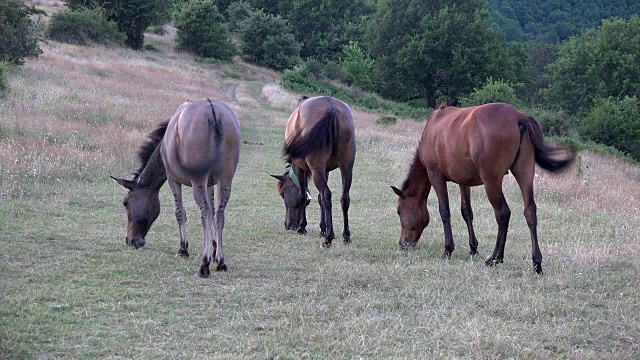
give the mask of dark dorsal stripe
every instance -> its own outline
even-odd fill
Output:
[[[214,106],[212,103],[210,98],[207,98],[208,103],[209,102],[211,109],[213,117],[209,119],[209,124],[210,130],[214,131],[215,137],[215,141],[217,145],[221,145],[222,133],[222,123],[218,121]]]

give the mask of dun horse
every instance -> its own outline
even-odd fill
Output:
[[[508,225],[511,213],[502,190],[502,178],[509,170],[518,182],[524,202],[524,213],[531,237],[533,266],[537,273],[542,274],[542,255],[538,245],[536,208],[533,185],[536,163],[543,168],[552,172],[557,172],[569,166],[575,158],[575,152],[544,142],[542,129],[537,120],[523,114],[511,105],[500,103],[495,103],[469,108],[442,107],[432,113],[426,124],[414,159],[406,179],[400,189],[391,187],[399,197],[397,208],[401,224],[400,247],[415,246],[430,219],[426,203],[432,185],[436,193],[445,236],[445,256],[449,258],[454,249],[450,218],[450,212],[446,181],[452,181],[459,184],[461,195],[461,211],[468,228],[471,255],[477,254],[477,241],[472,224],[473,216],[470,201],[470,187],[484,184],[485,191],[494,211],[499,230],[493,254],[484,262],[488,267],[503,262]]]
[[[209,98],[182,104],[170,119],[161,123],[149,136],[149,140],[140,147],[138,154],[141,164],[131,180],[113,178],[116,182],[129,190],[123,202],[127,212],[128,222],[126,233],[126,244],[138,248],[144,246],[147,232],[160,213],[159,190],[167,180],[173,194],[176,208],[176,218],[179,224],[180,240],[179,255],[188,256],[188,243],[186,235],[186,214],[182,201],[182,185],[191,186],[193,190],[193,197],[200,209],[204,236],[202,262],[199,269],[199,277],[206,277],[210,275],[209,267],[213,252],[217,271],[227,271],[222,246],[225,208],[230,197],[232,180],[239,160],[240,140],[240,127],[238,118],[231,108],[221,102]],[[217,183],[218,199],[214,207],[214,187]]]
[[[343,237],[345,244],[350,242],[350,233],[348,217],[350,202],[349,192],[352,182],[352,175],[356,152],[354,124],[352,111],[348,105],[335,98],[322,96],[310,98],[303,98],[288,120],[285,132],[285,144],[283,150],[287,163],[288,171],[281,175],[271,175],[278,180],[276,188],[284,200],[286,210],[284,227],[288,230],[296,230],[301,234],[306,234],[306,207],[309,203],[308,192],[308,178],[311,178],[319,192],[318,199],[321,209],[320,231],[325,240],[322,246],[330,247],[335,236],[332,221],[331,200],[332,194],[328,186],[329,172],[339,167],[342,178],[342,192],[341,201],[344,223]]]

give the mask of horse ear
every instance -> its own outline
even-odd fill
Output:
[[[272,177],[280,181],[284,182],[285,180],[284,175],[269,175]]]
[[[392,189],[396,194],[397,195],[402,199],[406,198],[405,197],[402,191],[394,186],[391,186]]]
[[[120,185],[130,190],[134,189],[136,185],[137,184],[133,181],[124,179],[113,178],[115,177],[110,176],[112,179]]]

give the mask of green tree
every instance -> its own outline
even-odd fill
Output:
[[[117,24],[112,21],[107,21],[102,11],[95,9],[84,9],[76,11],[67,9],[64,9],[53,15],[47,24],[46,31],[48,38],[56,41],[82,45],[89,43],[98,43],[108,45],[121,45],[125,43],[126,39],[126,35],[118,31]]]
[[[171,6],[171,2],[164,0],[123,0],[119,1],[105,0],[66,0],[65,3],[72,10],[103,8],[106,12],[107,20],[117,22],[119,30],[127,35],[126,44],[130,47],[137,50],[142,48],[144,41],[144,31],[151,25],[156,24],[160,19],[164,19]]]
[[[466,94],[482,84],[489,77],[500,78],[516,83],[523,77],[522,67],[527,57],[520,47],[510,46],[506,43],[505,36],[492,22],[483,0],[457,1],[381,0],[378,4],[378,9],[368,36],[370,52],[376,61],[375,79],[377,92],[398,100],[426,99],[429,106],[434,107],[439,100],[456,105],[459,96]]]
[[[347,75],[347,82],[360,87],[366,90],[373,90],[373,85],[372,78],[375,62],[371,58],[360,46],[358,42],[352,41],[347,45],[343,46],[343,50],[341,58],[341,63],[344,70]]]
[[[225,60],[229,60],[236,54],[236,50],[235,46],[232,42],[223,17],[215,4],[212,0],[191,0],[183,6],[178,8],[174,14],[174,24],[177,29],[176,38],[176,45],[178,49],[186,50],[200,56]]]
[[[247,19],[254,10],[253,6],[247,1],[238,1],[229,5],[226,11],[228,22],[228,27],[230,31],[235,32],[239,30],[241,22]]]
[[[247,19],[241,23],[239,32],[241,45],[240,44],[241,53],[246,59],[259,65],[270,67],[278,70],[282,70],[290,68],[300,62],[299,56],[301,45],[296,40],[291,30],[286,21],[278,15],[266,14],[262,10],[258,10],[251,13]]]
[[[594,99],[599,98],[634,96],[640,95],[640,17],[635,15],[627,21],[620,19],[604,20],[599,28],[591,29],[561,45],[559,59],[547,67],[548,71],[549,88],[544,92],[548,99],[573,114],[586,111],[592,107]]]
[[[17,65],[24,64],[24,58],[35,57],[39,56],[42,52],[38,45],[37,40],[35,27],[29,16],[35,14],[41,14],[45,13],[33,7],[25,5],[23,1],[19,0],[4,0],[0,2],[0,62],[5,62]]]
[[[627,97],[620,99],[613,98],[603,99],[594,99],[595,106],[588,112],[580,129],[581,135],[586,138],[603,144],[615,147],[620,150],[627,153],[636,159],[640,161],[640,100],[636,97]]]
[[[474,106],[496,102],[501,102],[508,103],[516,107],[521,107],[521,102],[516,95],[514,87],[511,84],[500,79],[496,80],[489,78],[481,88],[474,88],[474,91],[467,96],[460,99],[460,106]]]

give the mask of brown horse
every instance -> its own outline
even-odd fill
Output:
[[[503,261],[508,225],[511,213],[502,190],[502,178],[509,170],[518,182],[524,202],[524,213],[531,235],[533,265],[536,272],[542,274],[542,255],[538,246],[536,208],[533,185],[536,163],[543,168],[552,172],[559,171],[569,166],[575,158],[575,151],[544,143],[542,127],[537,120],[523,114],[511,105],[500,103],[493,103],[480,106],[466,108],[442,107],[434,111],[427,121],[414,159],[406,179],[400,189],[391,187],[399,197],[397,208],[401,224],[400,247],[415,246],[429,220],[429,214],[425,204],[432,185],[436,193],[445,234],[445,256],[449,258],[454,248],[450,218],[449,202],[446,181],[452,181],[460,185],[462,216],[467,224],[471,255],[477,254],[477,241],[472,224],[473,216],[470,201],[470,187],[484,184],[485,191],[493,208],[498,226],[497,241],[492,255],[485,262],[489,267]]]
[[[213,256],[217,265],[216,271],[227,271],[222,246],[222,233],[225,221],[224,212],[231,193],[231,183],[239,160],[240,142],[240,127],[238,118],[232,109],[224,103],[209,98],[182,104],[170,119],[159,124],[156,130],[150,133],[148,141],[142,145],[138,153],[141,164],[131,180],[113,178],[116,182],[129,190],[123,202],[129,218],[126,233],[126,244],[138,248],[144,246],[147,232],[159,214],[159,190],[167,179],[174,198],[181,239],[178,254],[188,257],[188,242],[186,236],[186,213],[183,206],[181,185],[191,186],[193,190],[193,197],[200,209],[204,236],[202,262],[199,269],[199,277],[208,277],[212,250],[211,235],[214,243]],[[218,201],[214,208],[214,187],[217,183]]]
[[[350,202],[349,192],[352,182],[352,175],[356,152],[354,123],[352,111],[348,105],[341,101],[332,97],[320,96],[311,98],[303,98],[288,120],[285,132],[285,144],[283,150],[287,163],[288,171],[281,175],[271,175],[279,180],[276,186],[278,193],[283,197],[286,209],[285,226],[286,230],[296,230],[301,234],[306,234],[306,208],[309,204],[308,191],[308,180],[310,176],[319,192],[318,199],[321,209],[320,231],[325,238],[323,246],[329,248],[335,236],[332,223],[331,200],[331,192],[328,186],[329,171],[339,168],[342,178],[342,191],[341,202],[344,221],[343,239],[346,244],[350,242],[350,233],[348,217]]]

